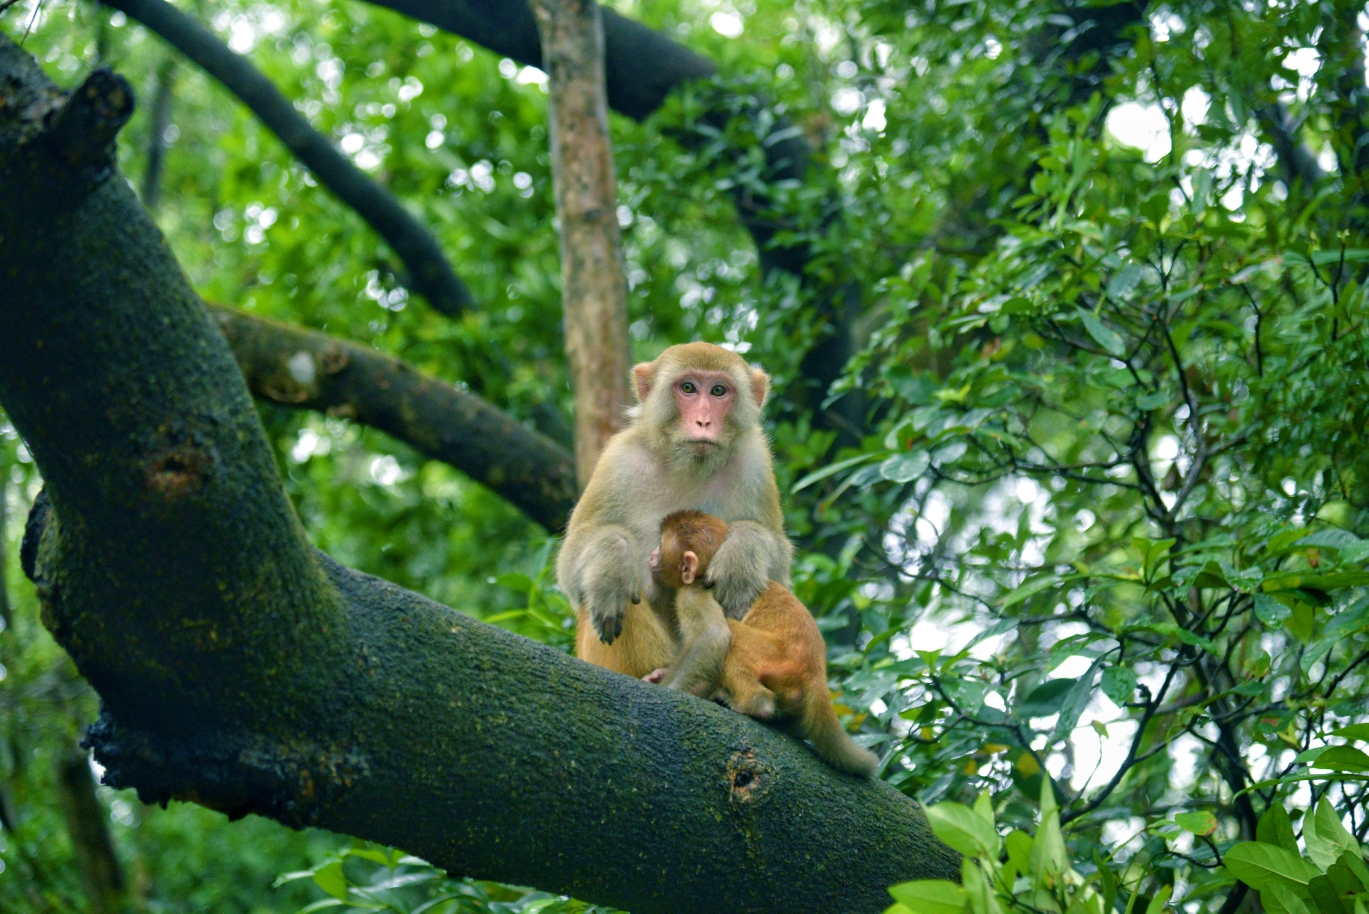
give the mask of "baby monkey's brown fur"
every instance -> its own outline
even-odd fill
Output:
[[[876,756],[855,744],[834,713],[827,681],[825,642],[811,614],[787,588],[772,580],[740,621],[728,618],[701,582],[712,557],[727,535],[727,525],[720,518],[697,511],[676,511],[662,520],[661,541],[651,563],[659,585],[673,593],[682,647],[670,667],[647,678],[705,698],[721,697],[732,709],[759,719],[772,720],[794,735],[811,741],[819,754],[831,766],[862,777],[872,776],[878,764]]]

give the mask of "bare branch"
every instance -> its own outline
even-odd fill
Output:
[[[571,456],[558,446],[476,396],[421,373],[401,361],[357,344],[213,305],[209,310],[231,347],[253,394],[287,406],[323,411],[384,431],[429,457],[450,464],[509,501],[535,521],[555,533],[566,522],[578,492]]]
[[[533,0],[549,81],[549,110],[551,155],[559,228],[566,349],[575,399],[575,444],[577,479],[585,486],[608,439],[624,425],[624,411],[629,404],[627,382],[629,359],[626,298],[627,289],[617,212],[615,175],[608,125],[603,69],[603,32],[596,0]]]

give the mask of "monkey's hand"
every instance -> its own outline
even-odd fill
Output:
[[[706,585],[713,587],[713,596],[722,607],[727,618],[742,619],[754,601],[768,585],[778,549],[771,532],[756,522],[742,521],[731,524],[727,537],[713,558],[705,578]]]
[[[606,528],[599,531],[580,553],[582,572],[581,579],[584,605],[602,642],[610,644],[621,634],[627,604],[641,602],[643,584],[630,533],[621,528]]]
[[[642,678],[642,681],[649,683],[658,684],[662,683],[669,671],[665,668],[657,668]]]

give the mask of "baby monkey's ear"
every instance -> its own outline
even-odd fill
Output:
[[[690,585],[694,583],[697,574],[699,563],[698,557],[696,553],[687,549],[681,556],[681,580],[683,584]]]

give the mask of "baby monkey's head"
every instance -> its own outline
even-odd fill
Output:
[[[718,517],[700,511],[684,510],[667,515],[662,521],[660,543],[651,555],[650,562],[652,571],[657,581],[667,588],[678,589],[693,584],[705,574],[710,562],[727,535],[728,525]]]

